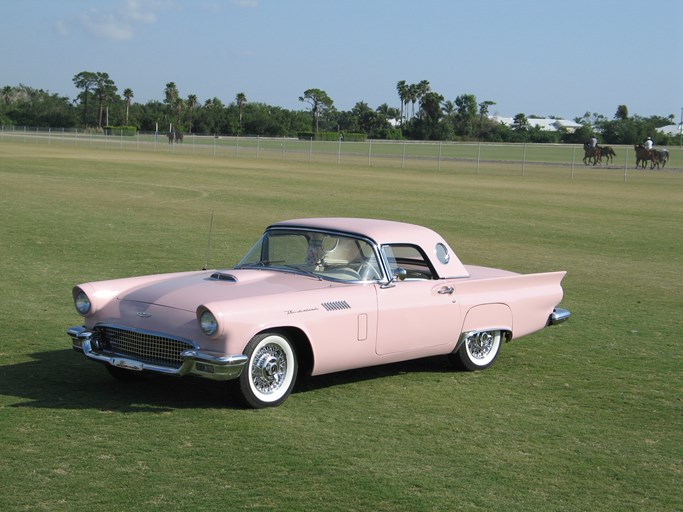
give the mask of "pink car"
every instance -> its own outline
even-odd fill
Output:
[[[191,375],[216,380],[238,379],[242,395],[247,405],[257,408],[279,405],[289,396],[298,374],[316,375],[443,354],[464,370],[479,370],[489,367],[496,360],[502,343],[567,320],[569,311],[556,307],[564,295],[560,284],[566,272],[523,275],[507,271],[462,264],[444,239],[428,228],[391,221],[347,218],[321,218],[284,221],[272,225],[235,268],[137,277],[81,284],[72,289],[75,306],[85,325],[68,328],[74,349],[103,364],[116,379],[131,379],[145,372],[178,376]]]

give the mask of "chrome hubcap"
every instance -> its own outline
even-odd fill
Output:
[[[260,349],[255,356],[251,371],[252,381],[256,389],[260,392],[265,394],[274,392],[281,386],[285,376],[287,368],[286,356],[281,347],[275,344],[267,344]]]
[[[490,332],[480,332],[468,339],[467,344],[469,352],[473,358],[480,359],[484,359],[490,353],[493,348],[495,338]]]

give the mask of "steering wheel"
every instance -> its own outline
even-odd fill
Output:
[[[358,273],[362,281],[366,281],[377,280],[382,279],[378,272],[373,266],[366,262],[361,262],[358,268]]]

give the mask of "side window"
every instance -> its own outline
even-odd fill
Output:
[[[420,250],[416,246],[408,245],[384,245],[383,249],[390,267],[392,275],[396,272],[397,268],[403,268],[407,271],[406,279],[435,279],[436,275],[428,260]]]

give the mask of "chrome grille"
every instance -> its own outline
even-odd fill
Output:
[[[185,350],[195,348],[190,342],[175,339],[144,331],[108,326],[100,326],[95,329],[104,345],[117,355],[126,356],[145,363],[178,368],[182,365],[181,352]]]

